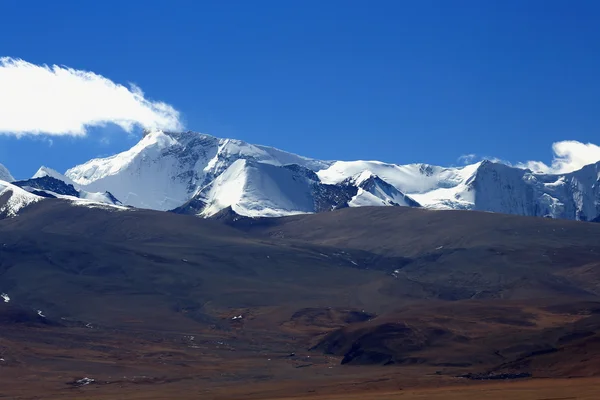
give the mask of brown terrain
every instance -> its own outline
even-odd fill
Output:
[[[17,217],[0,221],[0,293],[6,293],[11,301],[0,303],[0,399],[298,399],[600,399],[600,224],[462,211],[432,211],[409,208],[361,208],[275,219],[245,219],[226,211],[213,220],[143,210],[118,211],[69,205],[62,201],[47,200],[30,207]]]

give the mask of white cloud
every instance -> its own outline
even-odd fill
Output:
[[[515,165],[514,165],[509,161],[496,157],[484,157],[481,159],[490,161],[494,163],[504,164],[508,166],[514,167],[518,167]]]
[[[126,87],[94,73],[61,66],[36,65],[19,59],[4,57],[0,59],[0,133],[16,135],[35,134],[84,136],[88,128],[114,123],[129,133],[136,125],[145,129],[182,130],[183,127],[179,117],[179,112],[166,103],[151,101],[145,98],[141,89],[134,85]]]
[[[572,172],[580,169],[586,165],[600,161],[600,146],[590,143],[585,144],[577,141],[563,141],[554,143],[552,147],[554,156],[550,166],[540,161],[529,161],[517,164],[517,167],[530,169],[535,172],[550,173],[555,173],[555,174]]]
[[[465,155],[461,155],[457,160],[460,164],[466,165],[471,164],[478,158],[476,154],[463,154]]]
[[[549,165],[541,161],[531,161],[515,163],[495,157],[482,157],[475,154],[466,154],[459,157],[457,161],[463,165],[467,165],[479,160],[487,160],[518,168],[529,169],[536,173],[557,174],[567,173],[579,170],[587,165],[596,163],[600,161],[600,146],[590,143],[584,143],[576,141],[561,141],[553,143],[552,147],[553,153],[553,159]]]

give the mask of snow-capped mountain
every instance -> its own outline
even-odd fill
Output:
[[[339,182],[362,171],[373,173],[426,208],[437,209],[460,209],[486,211],[512,214],[581,220],[590,220],[600,215],[600,163],[592,164],[572,173],[556,175],[532,173],[532,171],[489,161],[484,161],[458,168],[446,168],[422,164],[400,165],[389,164],[373,161],[356,161],[354,162],[336,162],[328,168],[317,172],[322,181],[330,183]]]
[[[89,192],[81,189],[69,179],[63,175],[53,170],[46,167],[41,167],[31,179],[26,180],[14,181],[13,184],[29,192],[42,197],[53,198],[58,198],[70,200],[86,200],[92,202],[111,205],[121,205],[123,204],[109,192]]]
[[[18,216],[21,211],[31,205],[49,198],[55,198],[71,202],[76,205],[95,206],[107,206],[125,209],[120,202],[110,192],[98,193],[88,192],[80,189],[71,183],[70,180],[59,173],[43,166],[31,179],[25,180],[14,180],[10,174],[4,174],[3,177],[10,178],[12,182],[0,179],[0,219]]]
[[[36,179],[40,178],[49,177],[54,178],[63,182],[69,185],[73,185],[74,187],[79,186],[64,175],[53,169],[49,168],[45,166],[41,166],[37,171],[30,179]]]
[[[95,191],[108,191],[112,193],[125,204],[137,207],[161,210],[170,210],[178,207],[187,202],[200,189],[210,184],[229,168],[236,160],[243,159],[278,166],[290,164],[297,164],[313,170],[318,170],[329,166],[328,162],[309,159],[269,147],[252,145],[238,140],[222,139],[193,132],[174,133],[150,132],[143,137],[141,141],[128,151],[103,159],[95,159],[67,171],[65,175],[86,190]]]
[[[0,180],[3,181],[8,182],[12,182],[14,179],[10,172],[9,171],[4,165],[0,164]]]
[[[370,206],[399,206],[420,207],[421,205],[413,199],[400,191],[394,186],[388,183],[367,169],[356,176],[345,179],[342,183],[351,186],[357,187],[357,193],[351,200],[348,205],[351,207]]]
[[[475,193],[475,200],[473,209],[515,214],[580,220],[587,221],[592,220],[600,216],[600,162],[588,165],[579,170],[566,174],[555,175],[549,174],[535,174],[528,170],[514,168],[501,164],[484,161],[478,169],[476,175],[470,184],[470,190]]]
[[[40,200],[40,197],[30,193],[11,183],[14,181],[14,177],[10,173],[7,168],[0,164],[0,219],[8,217],[16,216],[20,210]]]
[[[0,180],[0,219],[7,217],[13,217],[17,215],[20,210],[42,199],[42,197],[36,195],[28,192],[6,181]]]
[[[332,164],[329,168],[317,172],[323,182],[335,184],[357,176],[374,175],[378,177],[424,207],[443,209],[466,209],[473,208],[473,201],[472,194],[468,192],[467,182],[475,174],[481,163],[458,168],[446,168],[422,164],[397,165],[374,161],[339,161]]]
[[[281,166],[263,163],[247,159],[239,159],[234,162],[221,174],[209,184],[198,190],[191,200],[182,208],[177,208],[176,212],[189,212],[192,205],[192,212],[204,216],[211,216],[226,208],[230,207],[235,213],[246,216],[267,216],[271,217],[304,213],[320,212],[348,206],[349,201],[357,194],[357,188],[349,185],[329,185],[321,183],[317,175],[308,168],[295,164]]]
[[[254,145],[237,140],[223,139],[193,132],[174,133],[157,131],[146,133],[140,142],[125,152],[104,159],[95,159],[67,171],[65,175],[46,168],[41,168],[32,180],[50,177],[63,182],[79,193],[112,194],[125,205],[191,214],[207,217],[226,209],[245,216],[277,216],[326,211],[343,207],[378,206],[406,206],[436,209],[463,209],[582,220],[591,220],[600,216],[600,163],[587,166],[578,171],[560,175],[538,174],[528,170],[488,161],[465,166],[448,168],[424,164],[397,165],[375,161],[324,161],[307,158],[269,147]]]

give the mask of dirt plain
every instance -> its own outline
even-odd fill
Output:
[[[442,399],[600,399],[600,307],[599,286],[600,224],[518,217],[476,212],[441,212],[390,208],[341,210],[323,214],[267,220],[227,218],[217,221],[150,211],[119,212],[68,206],[49,200],[16,218],[0,221],[0,292],[10,294],[10,301],[0,303],[0,398],[15,399]]]

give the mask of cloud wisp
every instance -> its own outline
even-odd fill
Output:
[[[0,134],[21,135],[60,135],[85,136],[88,128],[105,126],[110,123],[117,125],[129,133],[137,126],[146,129],[179,130],[183,129],[178,111],[166,103],[147,100],[140,88],[134,85],[128,87],[121,85],[93,72],[77,70],[62,66],[36,65],[20,59],[1,57],[0,62]]]
[[[600,161],[600,146],[590,143],[583,143],[576,141],[562,141],[554,143],[552,147],[554,156],[550,166],[540,161],[529,161],[517,164],[517,167],[530,169],[534,172],[559,174],[566,173],[578,170],[586,165],[595,163]]]
[[[577,141],[561,141],[553,143],[552,147],[553,155],[553,159],[549,165],[542,161],[530,161],[514,163],[494,157],[482,157],[475,154],[467,154],[460,156],[457,161],[461,164],[467,165],[483,159],[523,169],[529,169],[535,173],[554,174],[560,174],[569,173],[580,169],[587,165],[596,163],[600,161],[600,146],[590,143],[584,143]]]
[[[461,155],[457,160],[458,163],[462,165],[466,165],[471,164],[477,160],[478,158],[476,154],[463,154],[465,155]]]

